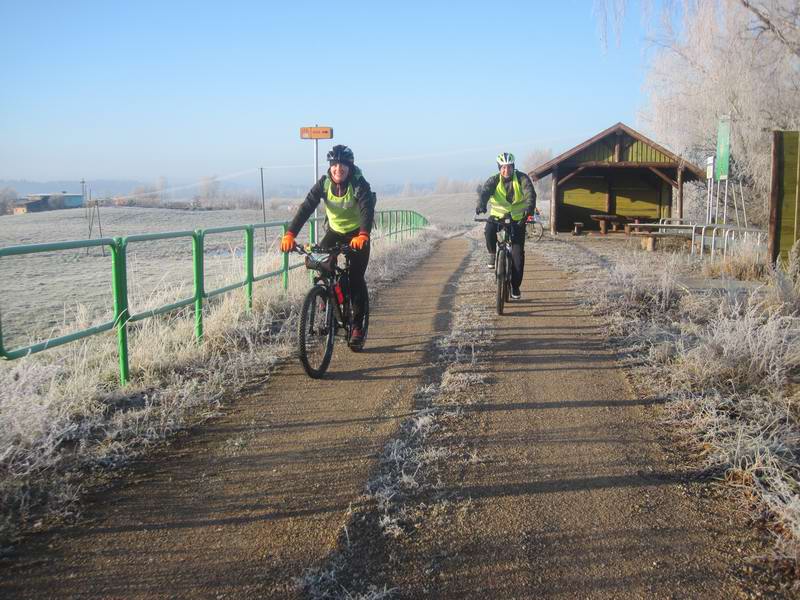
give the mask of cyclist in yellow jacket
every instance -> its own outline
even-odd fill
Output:
[[[295,246],[295,238],[321,201],[325,204],[328,228],[319,245],[323,247],[329,247],[341,244],[349,244],[355,251],[350,258],[350,283],[352,292],[354,325],[350,340],[351,345],[360,347],[363,343],[363,316],[367,289],[364,276],[368,265],[370,249],[369,240],[374,218],[375,198],[368,183],[354,162],[354,154],[348,146],[336,145],[327,154],[329,170],[311,189],[295,215],[281,241],[281,252],[291,252]]]
[[[497,156],[498,173],[487,180],[480,190],[475,214],[486,213],[488,203],[491,217],[502,218],[509,213],[514,221],[512,239],[512,285],[511,298],[517,299],[521,298],[520,286],[522,281],[525,261],[524,250],[526,221],[528,216],[534,214],[536,207],[536,195],[533,184],[527,174],[515,170],[513,154],[504,152]],[[485,228],[485,237],[489,258],[488,266],[494,269],[498,224],[487,222]]]

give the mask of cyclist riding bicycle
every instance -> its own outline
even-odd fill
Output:
[[[355,250],[350,257],[350,271],[349,278],[352,296],[354,325],[350,340],[350,344],[357,347],[363,343],[363,317],[367,289],[364,276],[368,265],[370,250],[369,240],[374,218],[375,200],[369,184],[358,167],[354,163],[354,155],[351,149],[343,145],[336,145],[326,154],[330,169],[311,189],[295,215],[281,241],[281,252],[291,252],[295,247],[295,238],[322,200],[325,206],[327,222],[327,232],[317,245],[327,248],[340,244],[348,244]]]
[[[504,152],[496,156],[499,173],[487,179],[480,191],[475,214],[486,213],[488,203],[491,217],[500,219],[510,212],[513,221],[512,248],[512,285],[511,298],[517,299],[521,298],[520,286],[523,278],[524,264],[525,225],[528,215],[532,215],[536,209],[536,195],[532,182],[526,173],[515,171],[513,154]],[[498,224],[487,221],[484,232],[489,258],[488,267],[494,269]]]

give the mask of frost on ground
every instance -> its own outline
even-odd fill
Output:
[[[726,261],[718,260],[714,266],[683,254],[659,254],[636,252],[614,240],[560,239],[536,246],[553,263],[587,277],[581,281],[582,295],[596,313],[607,317],[608,335],[626,351],[635,382],[640,392],[668,398],[666,417],[706,461],[708,469],[745,490],[751,519],[766,520],[775,534],[777,555],[796,571],[800,562],[800,385],[800,250],[794,249],[789,264],[772,271],[753,262],[752,253],[729,256]],[[748,285],[736,279],[704,280],[698,285],[698,274],[728,274],[763,278],[759,285]]]
[[[292,272],[289,292],[268,281],[256,286],[253,312],[247,311],[241,290],[234,291],[207,305],[204,315],[204,344],[198,345],[194,339],[194,321],[192,311],[179,311],[133,324],[128,338],[132,383],[119,390],[116,341],[112,334],[99,335],[11,362],[0,363],[0,547],[13,542],[20,529],[45,527],[49,522],[75,517],[92,474],[102,474],[130,460],[176,432],[213,415],[245,385],[269,373],[276,363],[294,352],[298,306],[309,284],[306,271],[299,269]],[[377,293],[431,251],[441,234],[433,228],[426,231],[426,245],[411,237],[404,240],[375,239],[368,274],[371,293]],[[154,306],[162,305],[166,296],[154,295]],[[231,281],[241,281],[241,273],[230,272]]]
[[[366,571],[364,556],[373,556],[380,551],[389,557],[397,556],[392,546],[411,536],[431,518],[443,518],[452,505],[452,499],[445,490],[443,467],[457,463],[470,466],[481,460],[455,432],[465,417],[465,407],[481,400],[481,386],[486,383],[487,355],[492,343],[494,315],[484,306],[474,304],[475,290],[483,290],[487,275],[482,264],[483,252],[473,252],[471,262],[459,281],[448,334],[432,342],[432,357],[438,376],[416,389],[414,414],[402,422],[396,436],[387,442],[380,457],[378,473],[368,481],[358,508],[352,510],[333,556],[322,566],[306,570],[298,580],[298,587],[311,598],[380,598],[394,596],[399,591],[382,581],[374,581],[381,576]]]

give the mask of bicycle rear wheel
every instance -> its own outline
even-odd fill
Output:
[[[507,265],[505,252],[501,250],[497,253],[496,264],[496,310],[498,315],[502,315],[506,298],[506,292],[507,276],[506,278]]]
[[[327,369],[333,353],[335,330],[334,308],[332,303],[332,299],[326,288],[320,285],[315,285],[308,293],[304,300],[300,316],[298,341],[299,345],[299,357],[305,371],[311,378],[321,378]]]
[[[544,232],[543,225],[539,222],[528,223],[527,236],[529,240],[535,241],[539,241],[542,237]]]

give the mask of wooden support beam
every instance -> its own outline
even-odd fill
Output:
[[[660,178],[673,187],[677,187],[679,183],[671,179],[666,175],[657,169],[653,167],[649,167],[647,168]]]
[[[636,168],[642,169],[647,167],[677,169],[680,165],[680,163],[674,162],[648,162],[622,161],[617,163],[605,161],[586,161],[579,163],[583,166],[588,168],[592,167],[613,168],[617,169]]]
[[[616,163],[620,162],[621,156],[621,140],[622,134],[621,130],[616,132],[616,137],[614,149],[614,155],[613,161]]]
[[[782,135],[780,131],[773,131],[771,165],[771,186],[769,200],[768,252],[771,263],[776,263],[780,251],[779,234],[780,225],[779,221],[780,217],[781,186],[782,174],[781,164],[782,146]]]
[[[587,168],[583,166],[580,166],[575,170],[568,174],[560,180],[558,182],[558,186],[562,186],[568,181],[575,176]]]
[[[678,168],[677,181],[678,194],[677,201],[677,206],[673,212],[679,219],[683,219],[683,207],[684,203],[683,188],[683,175],[684,169],[682,166]]]
[[[552,235],[557,235],[558,204],[557,200],[558,184],[558,170],[557,166],[553,168],[552,175],[552,180],[550,216],[550,230]]]

